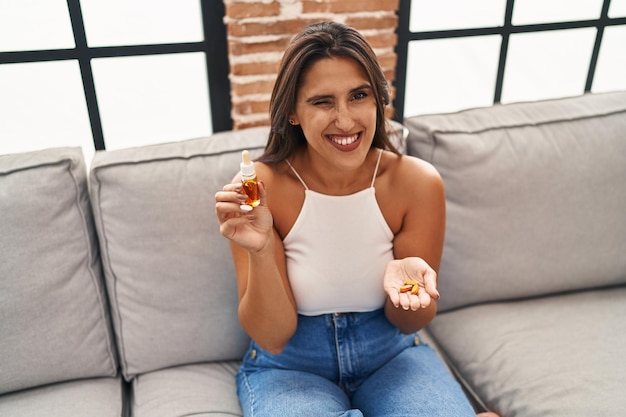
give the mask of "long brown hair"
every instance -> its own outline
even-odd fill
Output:
[[[400,154],[390,141],[386,129],[385,108],[390,102],[389,88],[374,52],[362,35],[351,27],[335,22],[323,22],[309,26],[293,38],[283,56],[271,97],[270,108],[271,129],[265,151],[257,160],[269,164],[275,164],[288,158],[300,147],[307,143],[300,126],[292,126],[287,119],[295,112],[298,88],[301,84],[301,77],[304,71],[322,58],[342,57],[352,59],[359,64],[370,81],[377,105],[376,126],[372,147],[387,149],[397,154]]]

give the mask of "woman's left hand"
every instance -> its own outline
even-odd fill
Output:
[[[416,257],[406,257],[408,258],[394,260],[388,263],[386,269],[384,277],[384,289],[393,305],[397,308],[401,307],[402,309],[416,311],[421,308],[425,308],[429,306],[433,299],[439,299],[440,295],[437,289],[437,274],[422,258]],[[416,281],[420,291],[416,294],[412,294],[411,291],[401,292],[400,290],[407,280]]]

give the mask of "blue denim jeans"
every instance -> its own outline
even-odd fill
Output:
[[[252,341],[237,376],[238,393],[245,417],[340,417],[409,417],[413,416],[442,417],[476,416],[460,387],[430,347],[418,341],[416,335],[403,335],[387,319],[382,310],[372,312],[331,314],[316,316],[299,316],[297,331],[279,355],[269,354]]]

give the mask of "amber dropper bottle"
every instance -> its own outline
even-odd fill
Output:
[[[255,169],[248,150],[244,150],[242,153],[242,160],[240,164],[240,172],[243,189],[247,197],[246,202],[240,207],[245,210],[250,210],[254,207],[258,206],[260,202],[258,188],[258,183]]]

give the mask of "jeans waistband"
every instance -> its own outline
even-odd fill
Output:
[[[414,336],[401,334],[387,319],[382,309],[370,312],[326,314],[317,316],[299,316],[297,330],[281,353],[276,355],[266,352],[253,342],[244,360],[241,370],[250,371],[266,368],[295,370],[314,373],[325,377],[349,390],[355,387],[359,382],[406,348],[413,345]]]

